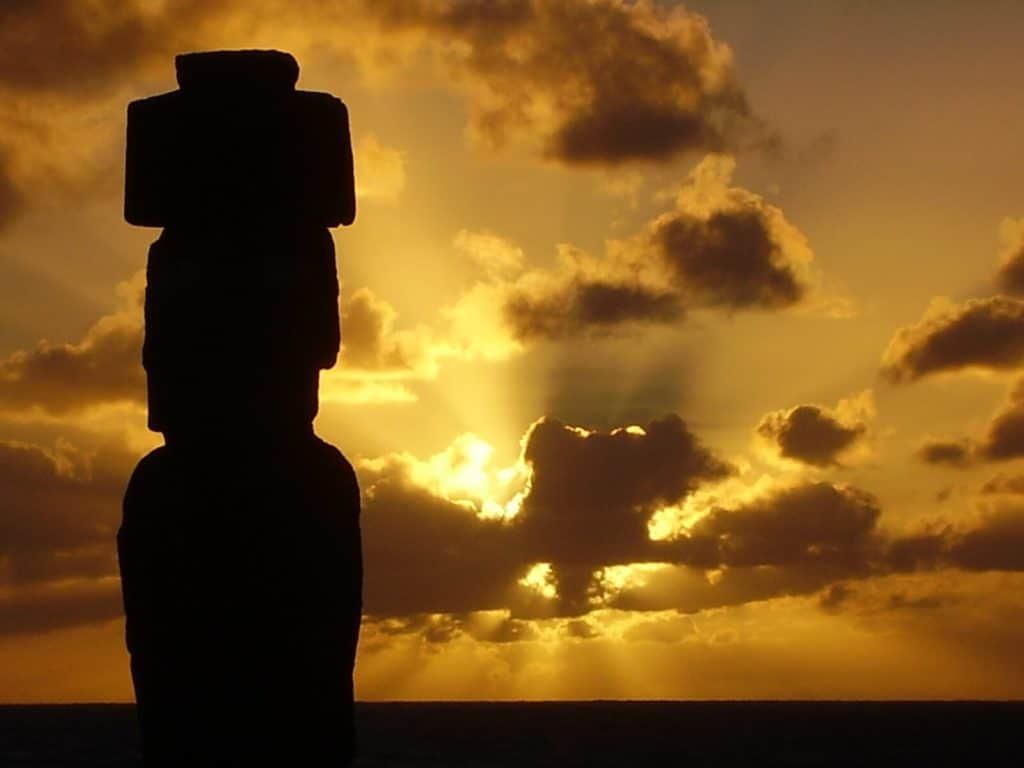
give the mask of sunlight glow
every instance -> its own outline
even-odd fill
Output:
[[[607,603],[617,595],[627,590],[640,589],[647,585],[651,575],[669,566],[662,563],[631,563],[633,564],[607,566],[594,572],[592,577],[598,588],[590,599],[592,605],[599,606]]]
[[[424,460],[419,460],[411,456],[403,456],[402,460],[407,463],[412,481],[440,497],[473,509],[480,518],[492,520],[510,520],[517,516],[529,491],[531,471],[521,458],[512,465],[498,468],[491,466],[494,449],[490,443],[469,432],[455,439],[447,449]]]
[[[717,508],[732,508],[749,502],[756,498],[764,496],[786,484],[778,478],[768,475],[762,475],[750,485],[741,478],[734,477],[712,486],[700,489],[688,496],[680,503],[659,508],[650,517],[647,524],[649,539],[656,541],[665,541],[687,536],[692,528]]]
[[[523,578],[519,579],[518,583],[547,599],[553,599],[557,597],[557,587],[551,563],[541,562],[533,565]]]

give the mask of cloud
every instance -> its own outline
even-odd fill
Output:
[[[716,507],[689,528],[684,536],[676,540],[690,563],[709,567],[792,566],[805,563],[826,563],[832,566],[842,565],[854,569],[862,568],[874,550],[876,524],[882,510],[874,496],[852,486],[813,482],[783,488],[733,507]]]
[[[20,0],[2,4],[0,17],[0,228],[11,223],[28,201],[50,195],[76,200],[99,191],[112,195],[118,192],[114,147],[119,146],[125,97],[117,91],[162,67],[166,72],[175,53],[200,46],[209,22],[220,16],[226,4],[220,0],[186,0],[172,4],[109,0],[84,3],[73,0]]]
[[[878,527],[882,507],[874,496],[851,485],[824,482],[757,485],[744,494],[729,489],[731,468],[702,447],[677,417],[667,417],[643,427],[597,432],[543,418],[525,434],[519,461],[513,467],[492,467],[489,446],[467,435],[443,452],[423,461],[402,453],[363,462],[359,469],[367,499],[363,519],[367,560],[367,611],[379,617],[505,610],[514,618],[579,617],[601,609],[697,611],[786,595],[811,594],[833,583],[899,571],[961,567],[965,542],[977,539],[985,527],[947,528],[894,538]],[[674,508],[681,520],[669,535],[656,535],[655,519]]]
[[[140,273],[118,286],[121,308],[99,319],[77,344],[55,344],[42,340],[34,349],[17,351],[0,361],[0,411],[8,412],[36,410],[62,417],[104,404],[129,403],[142,404],[145,400],[145,377],[141,361],[142,335],[141,305],[144,275]]]
[[[755,431],[779,457],[818,467],[839,466],[858,449],[862,448],[874,413],[871,391],[867,390],[856,397],[840,401],[834,409],[819,405],[809,404],[772,412],[764,416]]]
[[[961,438],[926,438],[917,449],[916,456],[922,461],[928,464],[961,468],[969,466],[975,461],[975,445],[969,440]]]
[[[0,590],[0,636],[42,632],[117,619],[123,617],[123,606],[119,578],[115,577],[82,580],[65,583],[52,583],[22,586],[15,590]]]
[[[672,324],[683,318],[685,313],[679,294],[671,288],[616,269],[607,270],[589,256],[568,246],[559,246],[560,270],[552,275],[537,271],[525,275],[503,289],[499,298],[504,322],[515,339],[523,342],[583,335],[603,335],[630,324]]]
[[[752,192],[730,185],[736,162],[730,157],[712,154],[701,161],[681,185],[671,210],[651,220],[641,231],[628,239],[609,241],[601,259],[564,243],[558,247],[558,265],[552,269],[529,269],[514,275],[514,261],[466,295],[477,299],[472,309],[486,313],[488,327],[502,326],[518,342],[610,333],[632,325],[673,324],[681,321],[690,309],[741,310],[777,310],[814,306],[813,291],[819,281],[813,266],[813,255],[803,235],[784,218],[783,212]],[[462,299],[452,308],[456,314],[467,314],[469,310]]]
[[[1000,226],[1000,235],[1002,242],[1002,247],[999,257],[999,267],[997,271],[995,281],[999,289],[1008,294],[1020,296],[1024,293],[1024,219],[1005,218]]]
[[[398,314],[390,303],[377,297],[373,291],[367,288],[360,288],[342,302],[340,311],[342,334],[341,367],[345,369],[357,369],[361,371],[411,371],[432,365],[428,348],[429,342],[422,331],[413,330],[399,331],[394,328]]]
[[[476,436],[464,435],[438,454],[422,459],[403,452],[357,462],[364,499],[362,520],[365,564],[365,607],[375,621],[424,619],[412,631],[429,632],[437,643],[464,633],[492,642],[518,641],[532,635],[526,620],[581,617],[600,610],[693,612],[787,595],[810,594],[834,584],[895,573],[955,568],[972,571],[1024,569],[1024,505],[1000,497],[972,521],[893,536],[878,527],[882,507],[874,496],[851,485],[822,482],[744,484],[731,467],[704,447],[677,415],[638,426],[598,432],[543,418],[526,430],[518,459],[507,467],[495,464],[493,448]],[[109,580],[117,573],[114,543],[121,494],[135,456],[112,448],[84,454],[61,442],[54,449],[0,442],[0,487],[5,488],[0,516],[0,625],[13,632],[47,628],[46,611],[81,591],[83,604],[51,626],[103,620],[112,615]],[[508,622],[480,618],[480,612],[499,612]],[[664,515],[676,515],[675,526],[664,526]]]
[[[945,549],[945,559],[950,565],[971,571],[1024,571],[1024,506],[1018,504],[993,505],[976,525],[969,529],[959,531],[949,537]]]
[[[161,72],[166,80],[173,56],[180,51],[222,48],[275,47],[291,49],[300,57],[334,56],[370,82],[382,75],[422,77],[424,70],[467,95],[470,134],[488,148],[522,140],[537,155],[565,164],[614,166],[629,161],[663,161],[687,151],[729,151],[774,143],[753,113],[735,76],[731,50],[713,36],[705,20],[694,13],[656,3],[613,0],[507,0],[499,6],[479,0],[423,2],[348,0],[332,4],[268,0],[257,9],[236,0],[185,0],[173,3],[103,0],[83,4],[74,0],[20,0],[3,4],[0,19],[0,226],[14,220],[24,200],[55,194],[74,199],[98,192],[117,194],[112,164],[121,137],[116,129],[129,89],[136,92]],[[361,195],[393,200],[405,183],[401,154],[366,135],[358,144]]]
[[[405,28],[424,31],[470,96],[471,134],[487,145],[499,148],[513,139],[526,138],[548,158],[572,165],[613,165],[629,161],[662,161],[684,151],[722,151],[763,139],[763,132],[735,78],[731,50],[713,37],[705,19],[688,11],[648,2],[627,3],[616,0],[510,0],[499,5],[473,0],[430,3],[375,2],[370,7],[386,29]]]
[[[978,448],[979,453],[986,459],[996,461],[1012,459],[1024,455],[1024,380],[1020,380],[1011,391],[1008,403],[998,411],[990,422]]]
[[[0,487],[3,491],[0,507],[0,584],[15,585],[71,579],[99,578],[116,574],[115,533],[120,520],[120,500],[136,455],[112,447],[88,455],[61,441],[52,449],[16,442],[0,442]]]
[[[367,610],[377,618],[506,610],[513,619],[580,617],[601,610],[694,612],[788,595],[809,595],[835,584],[913,571],[1020,569],[1015,549],[1024,517],[1012,509],[956,525],[945,524],[893,536],[879,526],[883,508],[873,495],[852,485],[819,481],[742,483],[729,466],[702,447],[677,416],[670,416],[651,423],[602,433],[542,418],[525,433],[519,460],[509,468],[492,465],[492,449],[478,437],[464,436],[427,460],[400,453],[361,462],[359,470],[366,497],[363,521],[367,568]]]
[[[645,520],[661,504],[678,502],[700,483],[727,475],[731,468],[706,450],[675,415],[644,426],[599,433],[542,418],[524,434],[520,457],[513,467],[491,467],[492,448],[478,438],[464,435],[445,451],[422,461],[403,453],[361,462],[358,467],[366,501],[363,519],[367,569],[367,612],[388,615],[405,612],[456,612],[510,608],[519,616],[586,613],[586,593],[594,570],[605,563],[625,563],[653,555]]]
[[[526,568],[520,552],[508,544],[507,525],[502,519],[486,519],[479,516],[471,501],[455,491],[455,498],[445,498],[442,488],[432,487],[417,471],[417,462],[410,456],[396,455],[357,465],[364,494],[362,533],[365,569],[364,604],[366,613],[381,616],[398,616],[422,613],[453,613],[502,608],[516,593],[516,580]]]
[[[442,307],[437,328],[421,324],[404,328],[398,328],[398,313],[392,305],[368,288],[360,288],[341,302],[341,352],[337,366],[321,374],[321,400],[351,403],[378,402],[415,402],[419,398],[410,386],[414,382],[435,379],[445,361],[453,359],[470,360],[503,360],[520,352],[522,348],[500,327],[486,323],[490,307],[490,297],[484,292],[472,290],[462,296],[455,306]]]
[[[535,423],[525,438],[523,460],[532,468],[529,493],[524,499],[520,515],[523,532],[538,560],[560,563],[602,564],[640,560],[649,549],[647,518],[659,507],[678,503],[702,483],[721,479],[733,473],[733,468],[706,449],[678,416],[670,415],[644,426],[601,432],[586,430],[548,419]]]
[[[926,571],[947,568],[952,568],[973,572],[996,571],[1016,572],[1024,571],[1024,508],[1016,488],[1016,478],[994,478],[984,486],[975,501],[975,513],[969,518],[953,522],[933,523],[920,531],[887,540],[885,560],[894,572]]]
[[[101,0],[86,4],[72,0],[22,0],[4,4],[0,19],[0,86],[15,92],[57,92],[75,95],[106,89],[134,73],[136,69],[148,62],[166,63],[167,59],[195,39],[200,24],[223,6],[222,1],[186,0],[170,6],[136,1]]]
[[[42,339],[33,349],[18,350],[0,361],[0,413],[68,418],[103,406],[121,404],[144,405],[146,400],[146,378],[141,356],[143,338],[142,313],[144,274],[140,273],[117,287],[121,307],[99,319],[77,343],[55,344]],[[398,314],[390,304],[365,288],[354,291],[341,303],[342,349],[338,366],[322,374],[321,400],[351,403],[416,401],[416,396],[407,386],[408,382],[436,377],[442,359],[475,355],[477,351],[438,334],[426,326],[396,328]]]
[[[730,186],[736,162],[731,156],[711,155],[703,159],[691,173],[677,195],[675,211],[662,215],[651,224],[650,241],[682,292],[693,305],[730,309],[777,309],[793,306],[805,297],[812,281],[809,269],[813,256],[803,235],[785,219],[780,209],[767,203],[759,195],[739,187]]]
[[[1012,388],[1007,403],[994,414],[980,437],[976,438],[969,437],[937,439],[927,439],[918,450],[918,457],[929,463],[965,467],[981,461],[991,462],[1012,460],[1024,455],[1024,378]]]
[[[883,356],[882,372],[893,383],[911,382],[931,374],[974,369],[996,371],[1012,370],[1024,364],[1024,301],[1006,295],[969,300],[958,306],[944,299],[934,299],[919,323],[897,330]]]

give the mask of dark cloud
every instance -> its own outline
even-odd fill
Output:
[[[22,443],[0,442],[0,634],[39,632],[112,619],[122,615],[115,537],[121,514],[121,497],[136,456],[119,449],[101,449],[87,455],[61,442],[53,451]]]
[[[706,567],[792,566],[807,563],[824,563],[857,569],[863,567],[875,553],[877,541],[875,528],[881,509],[874,496],[853,487],[822,482],[816,482],[785,488],[741,505],[729,508],[716,507],[689,529],[685,538],[676,540],[689,563]]]
[[[980,443],[978,451],[986,459],[992,461],[1002,461],[1024,456],[1024,380],[1018,382],[1011,392],[1008,403],[992,418]]]
[[[110,89],[135,75],[139,67],[151,61],[167,66],[169,57],[195,44],[201,25],[227,4],[218,0],[179,0],[172,4],[154,4],[117,0],[83,3],[76,0],[11,0],[0,6],[0,86],[15,92],[57,92],[77,97],[100,90]]]
[[[788,410],[775,411],[764,416],[756,428],[757,434],[768,441],[779,456],[814,466],[823,467],[840,465],[840,458],[866,436],[868,428],[867,413],[846,412],[851,409],[843,404],[837,410],[817,405],[800,405]]]
[[[367,613],[384,616],[397,616],[421,613],[448,613],[505,608],[517,592],[516,582],[528,568],[528,562],[512,540],[507,525],[499,521],[482,521],[472,508],[435,495],[413,481],[409,467],[397,462],[373,470],[363,467],[359,473],[365,497],[362,518],[362,532],[365,568],[364,605]]]
[[[504,319],[511,333],[519,340],[608,333],[630,324],[669,324],[681,321],[689,309],[748,310],[780,310],[807,303],[817,279],[812,270],[813,255],[802,234],[785,219],[783,212],[748,190],[730,186],[735,163],[729,156],[709,155],[694,168],[680,188],[673,209],[648,222],[642,231],[627,240],[610,242],[602,259],[565,246],[560,249],[560,266],[552,270],[530,270],[513,280],[498,280],[488,284],[503,309]]]
[[[943,560],[945,550],[952,533],[950,525],[933,530],[926,530],[893,538],[887,544],[884,555],[884,561],[888,569],[897,572],[908,572],[932,570],[940,566]]]
[[[14,153],[24,160],[16,171],[0,160],[0,227],[16,215],[19,199],[70,187],[71,198],[101,189],[111,194],[110,148],[117,139],[94,118],[98,107],[111,114],[124,108],[121,93],[162,73],[167,81],[173,56],[181,51],[252,46],[254,41],[284,37],[363,71],[400,70],[403,63],[423,67],[423,51],[438,58],[469,100],[470,132],[493,148],[522,138],[545,158],[572,165],[613,165],[630,161],[663,161],[686,151],[726,151],[772,145],[773,139],[751,110],[735,76],[731,50],[713,37],[705,19],[681,8],[613,0],[438,0],[430,2],[390,0],[263,2],[257,9],[238,0],[177,0],[173,3],[109,0],[7,0],[0,7],[0,153]],[[66,152],[68,133],[75,132],[76,155]]]
[[[104,450],[93,455],[83,454],[64,444],[51,451],[27,444],[0,441],[0,582],[19,584],[41,581],[106,576],[116,573],[115,533],[120,521],[120,500],[135,457],[119,450]]]
[[[896,572],[924,571],[950,567],[970,571],[1024,571],[1024,505],[1012,502],[983,505],[981,515],[974,521],[956,526],[950,525],[891,540],[887,545],[884,563]]]
[[[740,503],[717,503],[672,539],[652,541],[647,526],[655,511],[684,502],[700,485],[724,478],[730,468],[703,449],[677,417],[669,417],[639,429],[590,432],[545,419],[534,425],[524,442],[523,459],[530,469],[528,490],[518,515],[510,520],[480,518],[478,505],[442,497],[413,479],[418,470],[396,459],[372,463],[363,474],[368,503],[363,518],[367,552],[367,610],[380,616],[507,609],[517,618],[580,616],[598,608],[693,611],[792,594],[811,594],[834,582],[902,569],[934,568],[951,562],[952,534],[939,532],[924,545],[906,538],[891,541],[876,527],[881,510],[876,498],[854,487],[821,482],[785,487]],[[536,592],[524,577],[540,563],[548,564],[540,579],[553,590],[547,597]],[[642,568],[639,583],[616,584],[615,568]]]
[[[522,458],[529,472],[518,516],[482,518],[483,505],[467,497],[439,490],[424,474],[439,465],[437,457],[423,464],[401,455],[366,463],[362,474],[365,493],[364,534],[367,550],[367,611],[380,617],[509,610],[513,619],[578,617],[603,608],[636,611],[674,610],[686,613],[789,595],[809,595],[838,584],[825,605],[840,611],[849,582],[894,573],[928,572],[946,568],[1016,570],[1021,566],[1016,549],[1024,526],[1016,512],[984,517],[973,525],[941,526],[893,537],[878,526],[882,508],[874,496],[850,485],[809,481],[734,500],[711,486],[729,475],[730,467],[703,448],[678,417],[670,416],[643,427],[596,433],[546,419],[535,423],[524,440]],[[682,512],[684,522],[669,539],[651,540],[648,526],[654,514],[684,507],[705,484],[711,501],[694,519],[691,510]],[[430,634],[449,638],[455,630],[431,620]],[[445,459],[443,463],[456,475],[464,465]],[[457,631],[470,632],[462,619]],[[507,627],[511,639],[520,631]]]
[[[630,323],[667,324],[680,320],[685,314],[680,297],[675,291],[635,284],[595,281],[581,274],[551,292],[536,292],[517,286],[512,289],[504,305],[504,317],[513,335],[520,340],[552,339],[583,334],[597,335],[610,332]]]
[[[1019,504],[994,509],[982,518],[979,524],[970,529],[956,533],[947,543],[945,557],[949,564],[969,571],[1024,571],[1024,509]]]
[[[754,207],[735,210],[717,211],[705,219],[681,213],[660,220],[653,231],[653,245],[675,274],[683,291],[701,305],[731,309],[748,308],[775,309],[793,306],[804,296],[806,288],[797,272],[788,263],[763,214]]]
[[[918,450],[918,457],[928,463],[960,467],[967,467],[980,462],[994,462],[1011,460],[1024,455],[1024,380],[1019,380],[1013,388],[1005,405],[994,414],[980,438],[969,438],[927,439]]]
[[[975,459],[975,445],[970,441],[962,438],[957,439],[928,438],[916,449],[916,456],[922,461],[928,464],[963,468],[972,465]]]
[[[732,469],[702,446],[677,416],[668,416],[640,430],[586,431],[551,420],[539,420],[525,436],[522,459],[530,469],[529,486],[517,517],[509,521],[480,518],[480,507],[467,499],[445,498],[414,479],[418,470],[407,456],[364,462],[360,472],[366,500],[363,514],[367,612],[383,616],[422,612],[462,612],[509,608],[521,617],[581,613],[587,611],[587,593],[595,570],[605,563],[626,563],[656,556],[647,532],[647,520],[659,505],[678,502],[700,484],[726,476]],[[551,580],[558,585],[559,603],[543,598],[520,582],[536,563],[551,563]]]
[[[99,0],[91,3],[74,0],[11,0],[0,4],[0,229],[11,223],[28,202],[44,195],[56,195],[61,202],[76,201],[88,196],[116,194],[117,165],[111,160],[119,155],[111,150],[122,136],[116,129],[127,98],[115,96],[120,89],[159,69],[170,75],[174,53],[199,48],[208,22],[215,20],[227,4],[219,0],[185,0],[173,3],[148,3],[135,0]]]
[[[764,131],[753,115],[735,78],[730,49],[714,39],[704,19],[683,9],[645,3],[632,4],[609,0],[504,0],[500,3],[466,0],[442,2],[375,2],[369,6],[387,29],[402,27],[423,30],[440,46],[457,79],[468,85],[471,96],[471,126],[475,134],[494,147],[524,134],[540,143],[544,155],[564,163],[612,165],[628,161],[659,161],[684,151],[721,151],[764,139]]]
[[[678,416],[671,415],[650,423],[641,431],[621,429],[608,432],[584,432],[550,419],[536,423],[527,437],[523,457],[532,469],[530,492],[523,503],[519,525],[536,560],[593,565],[649,559],[650,545],[646,521],[657,508],[678,503],[702,483],[722,479],[734,470],[703,447]]]
[[[890,342],[883,359],[883,373],[893,382],[913,381],[930,374],[976,368],[995,370],[1012,370],[1024,364],[1024,300],[1002,296],[974,299],[957,306],[936,305],[931,307],[919,323],[899,329]]]
[[[987,511],[975,524],[940,527],[893,538],[877,527],[881,509],[875,497],[852,486],[810,481],[749,496],[732,497],[726,486],[714,488],[732,469],[702,446],[677,416],[667,416],[644,427],[595,432],[541,419],[524,437],[521,483],[504,486],[494,503],[458,484],[479,474],[477,443],[466,443],[423,462],[402,453],[361,462],[366,609],[383,631],[418,632],[436,644],[464,634],[489,642],[512,642],[533,636],[528,619],[583,616],[597,609],[697,611],[782,596],[811,594],[835,584],[886,574],[952,568],[975,571],[1024,569],[1024,509],[1004,504]],[[115,450],[85,455],[63,446],[53,451],[10,443],[0,444],[0,485],[4,490],[0,519],[0,574],[8,588],[0,605],[0,624],[9,631],[27,631],[113,617],[109,581],[117,575],[114,536],[119,519],[119,500],[135,457]],[[653,516],[679,509],[681,523],[671,538],[652,541],[649,526]],[[47,611],[73,592],[59,592],[62,583],[81,591],[84,600],[64,618],[46,619]],[[688,508],[697,493],[707,495],[708,506]]]
[[[1003,248],[1000,258],[1000,265],[996,274],[995,281],[999,289],[1005,293],[1019,296],[1024,294],[1024,220],[1007,219],[1002,222],[1001,231],[1003,242]]]

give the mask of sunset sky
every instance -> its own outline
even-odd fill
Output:
[[[141,303],[147,247],[159,233],[123,222],[124,118],[128,101],[175,88],[175,53],[223,48],[281,48],[300,60],[300,88],[338,94],[351,113],[360,208],[354,226],[333,230],[341,279],[342,357],[322,378],[317,430],[355,464],[363,493],[366,609],[356,676],[359,699],[739,698],[1021,698],[1024,687],[1024,382],[1023,5],[1010,2],[690,2],[603,0],[22,0],[0,4],[0,702],[132,700],[114,542],[126,480],[138,459],[162,439],[146,429]]]

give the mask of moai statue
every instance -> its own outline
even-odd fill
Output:
[[[347,765],[353,752],[353,669],[361,612],[362,571],[358,489],[352,467],[340,452],[313,434],[320,371],[333,366],[339,350],[338,285],[330,227],[353,222],[356,202],[346,106],[328,94],[294,90],[299,68],[292,55],[274,51],[226,51],[180,55],[176,61],[179,90],[133,102],[128,109],[125,217],[132,224],[164,228],[148,255],[143,363],[147,373],[150,429],[163,433],[165,444],[141,460],[128,485],[118,543],[130,657],[147,765]]]

